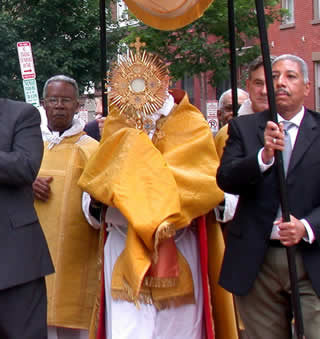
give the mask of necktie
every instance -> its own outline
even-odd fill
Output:
[[[292,151],[292,145],[290,136],[288,132],[290,128],[294,127],[295,125],[294,123],[287,121],[283,121],[284,131],[285,137],[284,135],[284,140],[285,144],[284,149],[282,152],[284,166],[285,176],[287,175],[290,159]]]
[[[288,132],[290,128],[294,127],[295,125],[294,123],[287,121],[282,121],[282,122],[284,129],[284,140],[285,144],[284,149],[282,152],[283,161],[285,176],[287,176],[287,173],[289,165],[291,155],[292,151],[292,145],[290,136]],[[279,239],[279,236],[278,231],[276,226],[274,224],[271,235],[271,239]],[[281,208],[279,206],[277,214],[276,219],[280,218],[282,214]]]

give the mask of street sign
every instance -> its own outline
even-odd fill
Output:
[[[17,43],[17,47],[20,65],[21,73],[23,79],[35,79],[36,77],[35,69],[33,59],[31,45],[31,43],[27,41],[23,42],[19,42]]]
[[[25,101],[37,107],[40,107],[40,105],[37,87],[36,80],[34,79],[24,79],[23,81],[23,85],[25,97]]]
[[[211,129],[213,134],[215,134],[218,132],[219,126],[218,118],[217,114],[218,106],[218,101],[216,100],[207,100],[206,109],[207,107],[207,120],[209,125]]]

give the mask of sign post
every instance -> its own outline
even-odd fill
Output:
[[[27,41],[23,42],[18,42],[17,47],[19,59],[21,74],[23,81],[23,85],[26,102],[27,102],[37,107],[40,107],[40,103],[38,93],[36,81],[36,74],[34,65],[32,52],[31,43]]]

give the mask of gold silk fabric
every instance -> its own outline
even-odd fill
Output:
[[[160,304],[168,300],[192,299],[193,287],[191,272],[184,258],[178,252],[179,274],[177,285],[172,286],[164,284],[159,288],[146,291],[145,277],[158,253],[158,244],[174,235],[176,230],[189,226],[193,219],[207,213],[223,199],[223,194],[217,185],[215,176],[218,165],[218,160],[210,128],[199,110],[190,104],[186,94],[182,91],[173,91],[173,96],[178,104],[169,115],[158,120],[156,131],[152,140],[143,132],[132,127],[125,117],[112,109],[106,120],[102,139],[98,150],[89,162],[79,181],[80,186],[95,198],[105,204],[118,208],[128,221],[128,230],[125,250],[120,256],[115,266],[112,279],[112,287],[113,297],[129,300],[135,302],[139,301]]]
[[[82,211],[82,191],[77,182],[90,156],[98,147],[98,142],[88,137],[79,142],[82,132],[71,137],[64,138],[62,142],[49,150],[45,141],[44,155],[39,176],[44,177],[52,176],[53,180],[50,185],[51,189],[51,198],[46,202],[36,200],[35,205],[41,224],[47,240],[55,268],[55,273],[46,277],[48,300],[48,325],[62,327],[82,329],[89,329],[96,294],[100,268],[98,264],[98,250],[99,232],[93,229],[87,222]]]
[[[191,23],[203,15],[204,11],[209,7],[213,0],[174,0],[176,1],[168,0],[125,0],[125,2],[132,13],[145,24],[154,28],[161,30],[175,30]]]
[[[209,271],[208,271],[210,286],[212,311],[214,322],[215,339],[239,339],[238,333],[237,322],[233,298],[232,294],[227,291],[219,285],[219,277],[223,259],[225,247],[225,245],[221,228],[219,224],[216,220],[213,212],[211,212],[206,216],[207,226],[208,250],[208,265]]]
[[[219,157],[219,159],[221,159],[227,139],[228,139],[228,123],[221,128],[220,129],[215,136],[214,140],[215,142],[217,153]]]

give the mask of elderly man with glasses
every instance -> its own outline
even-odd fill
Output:
[[[98,275],[97,259],[98,243],[98,232],[89,226],[82,211],[82,191],[77,182],[90,156],[98,148],[98,143],[83,131],[84,126],[80,119],[73,118],[79,107],[77,82],[71,78],[61,75],[48,79],[43,89],[44,105],[48,121],[46,126],[42,126],[42,134],[44,142],[44,156],[39,174],[33,185],[34,195],[36,199],[36,209],[47,239],[50,251],[54,262],[56,273],[47,279],[48,297],[48,311],[49,339],[83,339],[88,338],[88,332],[94,301],[94,297]]]

